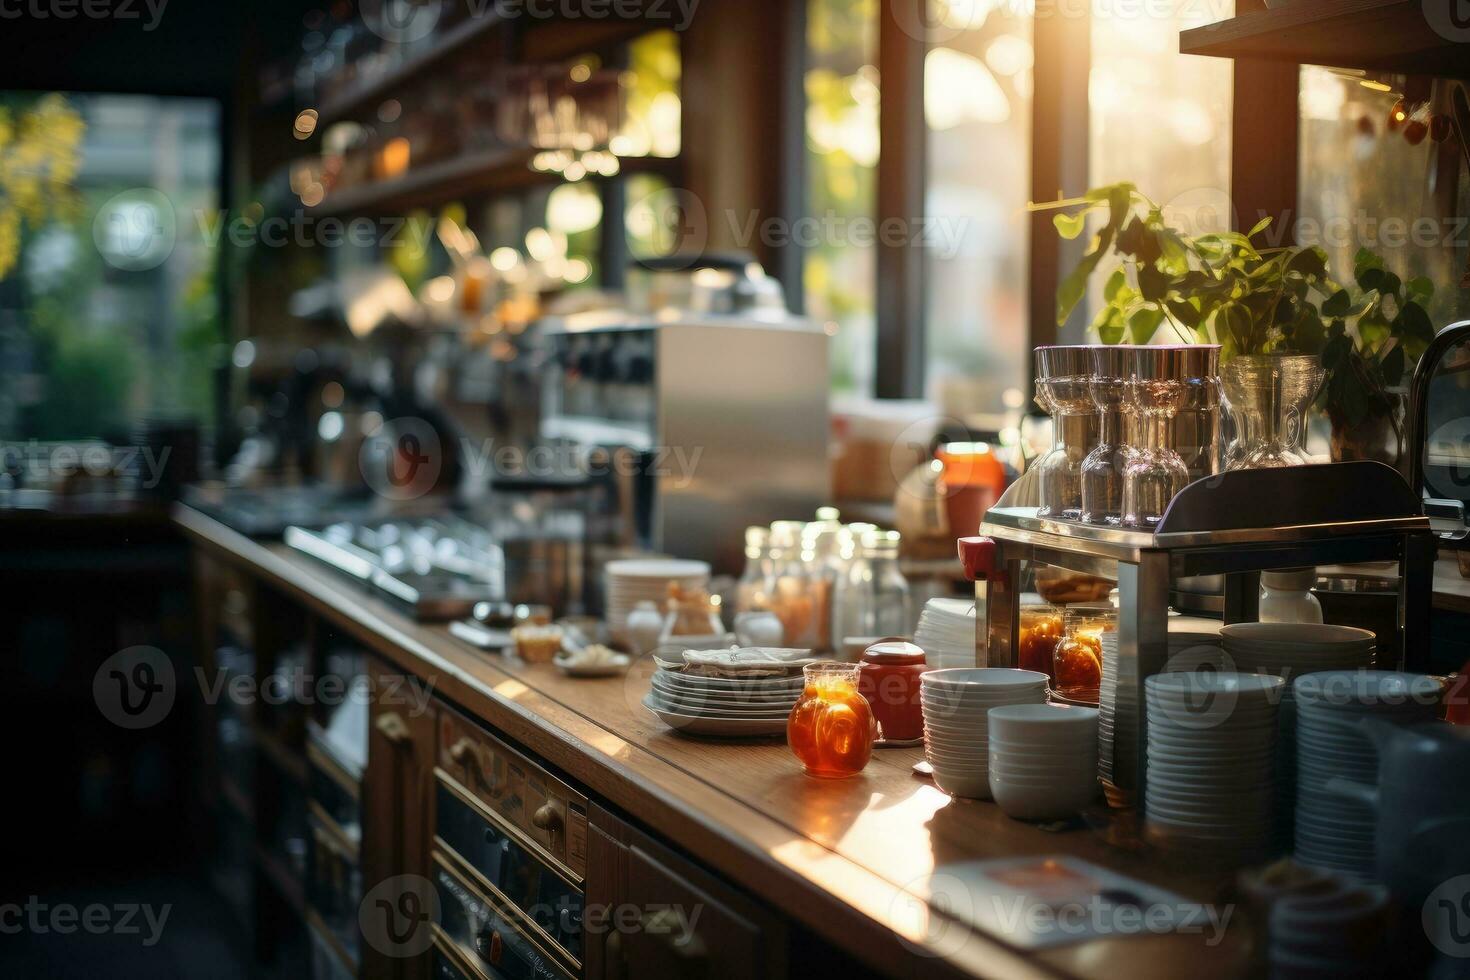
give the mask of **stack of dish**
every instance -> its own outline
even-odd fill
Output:
[[[1326,624],[1240,623],[1222,627],[1220,635],[1224,650],[1235,670],[1281,676],[1287,681],[1279,708],[1276,771],[1278,791],[1277,811],[1281,845],[1289,847],[1293,841],[1296,779],[1296,715],[1292,681],[1300,675],[1329,670],[1354,670],[1371,667],[1375,657],[1376,635],[1368,630]]]
[[[1115,744],[1135,744],[1139,717],[1136,677],[1132,669],[1126,671],[1127,677],[1121,677],[1117,631],[1109,631],[1101,634],[1102,657],[1098,738],[1098,774],[1106,786],[1124,785],[1136,786],[1137,757],[1133,754],[1115,752]],[[1164,672],[1185,672],[1223,669],[1223,657],[1218,636],[1213,633],[1171,630],[1169,634],[1169,656]]]
[[[926,759],[932,768],[935,782],[941,789],[956,796],[990,799],[988,775],[989,752],[988,713],[992,708],[1015,704],[1043,704],[1046,700],[1048,679],[1045,674],[1011,668],[949,668],[926,671],[920,678],[920,694],[924,717]]]
[[[927,662],[932,666],[941,668],[974,666],[976,662],[976,604],[972,599],[930,598],[925,605],[914,634],[914,642],[925,651]]]
[[[1235,865],[1263,859],[1274,846],[1273,828],[1274,790],[1272,778],[1276,732],[1276,705],[1284,684],[1280,678],[1253,674],[1178,672],[1154,675],[1146,679],[1147,757],[1144,804],[1146,830],[1151,840]]]
[[[651,676],[651,687],[642,704],[662,721],[680,733],[722,737],[785,736],[787,719],[803,692],[803,667],[812,661],[808,651],[758,651],[753,649],[723,652],[687,651],[682,659],[668,660],[656,655],[657,668]]]
[[[1004,812],[1015,819],[1054,820],[1075,815],[1097,795],[1097,709],[1045,704],[1017,704],[993,708],[988,714],[988,784],[994,799]]]
[[[1362,669],[1372,666],[1377,638],[1371,631],[1351,627],[1321,624],[1239,623],[1225,626],[1220,631],[1220,641],[1236,670],[1285,676],[1328,670]]]
[[[1270,905],[1268,928],[1268,956],[1271,975],[1283,977],[1373,977],[1391,974],[1384,959],[1391,933],[1389,894],[1382,886],[1356,886],[1330,878],[1322,886],[1299,893],[1281,896]]]
[[[1375,813],[1365,802],[1328,791],[1328,783],[1336,777],[1375,786],[1378,778],[1378,755],[1359,722],[1369,714],[1400,725],[1433,720],[1441,690],[1440,682],[1425,675],[1368,670],[1319,672],[1298,678],[1294,684],[1297,754],[1295,858],[1306,866],[1339,872],[1359,881],[1375,880]]]
[[[706,588],[712,572],[707,562],[675,559],[622,559],[608,562],[605,566],[605,597],[606,619],[611,639],[622,647],[628,645],[627,617],[640,601],[651,601],[664,608],[670,584],[675,584],[687,591]]]

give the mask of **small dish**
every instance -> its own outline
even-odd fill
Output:
[[[581,663],[576,655],[569,654],[564,650],[552,659],[552,664],[566,676],[581,678],[599,678],[620,676],[626,672],[632,661],[628,654],[614,653],[602,660],[590,663]]]

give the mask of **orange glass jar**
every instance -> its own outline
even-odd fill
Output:
[[[858,690],[859,664],[819,662],[804,667],[805,686],[801,697],[788,718],[787,734],[789,744],[809,775],[828,778],[846,777],[861,771],[870,760],[877,731],[876,719],[868,702]]]
[[[1049,604],[1029,604],[1021,606],[1019,619],[1017,665],[1021,669],[1042,672],[1053,678],[1055,650],[1063,635],[1063,613]]]
[[[1053,687],[1056,692],[1069,699],[1096,703],[1099,699],[1103,657],[1102,634],[1116,630],[1117,612],[1111,607],[1074,607],[1068,609],[1065,618],[1065,632],[1054,653]]]

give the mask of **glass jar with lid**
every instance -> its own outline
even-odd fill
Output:
[[[1064,615],[1063,636],[1056,646],[1053,657],[1053,690],[1068,700],[1097,703],[1099,699],[1102,673],[1104,634],[1115,633],[1117,626],[1117,609],[1109,605],[1084,605],[1068,607]]]
[[[854,555],[845,572],[838,580],[833,599],[833,637],[839,642],[858,637],[908,636],[912,633],[909,585],[899,566],[900,532],[871,529],[863,533]]]

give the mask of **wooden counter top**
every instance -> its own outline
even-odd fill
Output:
[[[1220,901],[1222,876],[1198,872],[1186,858],[1171,866],[1105,843],[1100,832],[1083,829],[1054,833],[1009,819],[993,804],[953,799],[910,771],[919,749],[878,750],[865,772],[844,781],[821,781],[805,777],[785,745],[768,741],[708,741],[681,737],[668,730],[639,704],[648,687],[647,661],[621,679],[567,679],[550,665],[530,665],[473,650],[439,626],[417,623],[329,569],[278,544],[259,544],[182,505],[174,515],[191,539],[219,558],[246,568],[394,664],[432,684],[434,691],[521,743],[582,785],[644,823],[651,831],[827,939],[893,976],[1053,976],[1149,978],[1239,976],[1247,973],[1244,916],[1237,908],[1223,942],[1211,948],[1204,934],[1122,936],[1029,953],[966,926],[915,898],[911,888],[931,872],[957,861],[1029,855],[1073,856],[1137,877],[1202,902]]]

